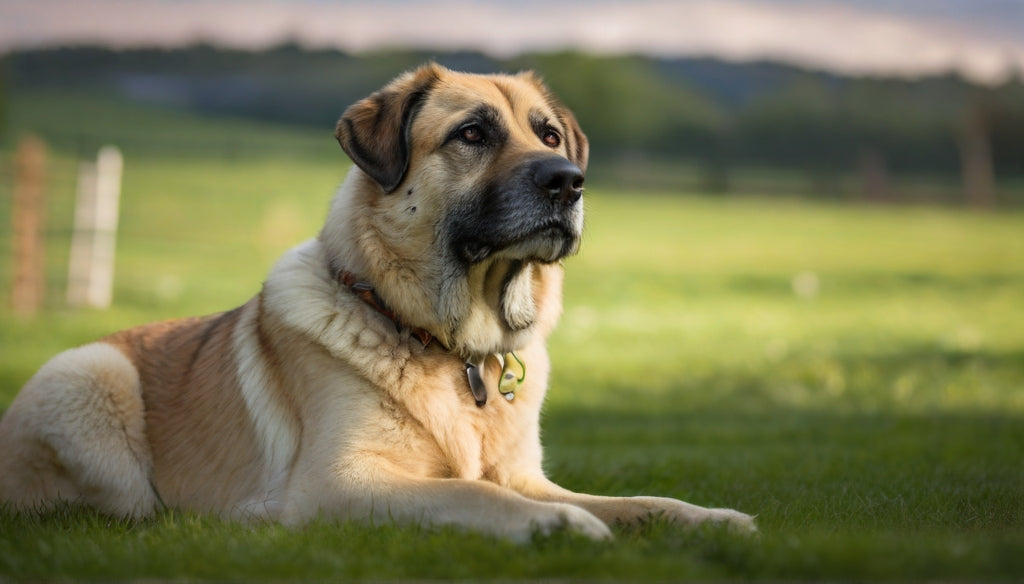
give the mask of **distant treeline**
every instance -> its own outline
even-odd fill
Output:
[[[967,164],[988,165],[998,177],[1024,177],[1024,84],[1019,77],[996,87],[974,85],[953,74],[915,79],[843,76],[773,63],[732,63],[703,58],[664,59],[636,56],[604,57],[577,53],[533,54],[502,60],[471,52],[386,51],[353,55],[331,50],[307,50],[291,44],[258,53],[202,45],[176,50],[139,49],[122,51],[89,47],[23,51],[6,55],[6,88],[61,88],[100,92],[202,112],[243,116],[331,128],[343,109],[401,72],[431,59],[452,68],[479,73],[534,68],[575,112],[591,139],[595,158],[687,158],[726,178],[731,165],[770,166],[804,171],[881,173],[918,172],[959,175]]]

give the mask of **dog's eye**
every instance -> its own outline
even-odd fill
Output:
[[[459,134],[460,138],[465,142],[470,143],[478,143],[483,142],[484,136],[480,127],[475,125],[469,125],[460,129]]]
[[[549,128],[542,133],[541,138],[544,144],[552,148],[556,148],[560,146],[561,142],[561,138],[559,134],[554,130]]]

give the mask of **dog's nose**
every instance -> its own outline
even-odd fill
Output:
[[[534,184],[551,197],[567,205],[575,203],[581,198],[583,191],[584,174],[573,162],[561,157],[552,157],[538,161],[534,164],[533,175]]]

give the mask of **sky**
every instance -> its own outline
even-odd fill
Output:
[[[0,0],[0,50],[96,42],[117,47],[150,46],[172,47],[201,41],[242,48],[263,48],[291,40],[310,47],[329,47],[352,51],[389,47],[480,50],[500,57],[528,51],[577,49],[600,53],[635,52],[659,56],[712,56],[733,60],[772,59],[845,73],[919,75],[955,69],[978,81],[998,82],[1012,72],[1024,72],[1024,0],[491,0],[387,0],[372,2],[341,0]]]

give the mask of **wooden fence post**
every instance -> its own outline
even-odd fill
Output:
[[[885,159],[882,153],[878,149],[864,148],[860,153],[858,160],[858,172],[861,184],[862,198],[867,201],[874,202],[883,202],[889,200],[890,191]]]
[[[967,108],[960,125],[958,139],[964,195],[969,206],[990,211],[996,204],[995,177],[991,142],[990,115],[989,106],[980,98],[975,98]]]
[[[79,172],[69,271],[67,301],[70,306],[77,307],[108,308],[112,301],[116,235],[118,220],[123,159],[119,150],[112,146],[104,146],[99,152],[96,163],[82,162]]]
[[[43,226],[45,218],[46,149],[45,142],[35,136],[25,136],[19,140],[15,161],[15,182],[13,192],[13,246],[14,264],[12,306],[14,313],[22,317],[32,317],[42,306],[45,295],[45,247],[43,235]]]

